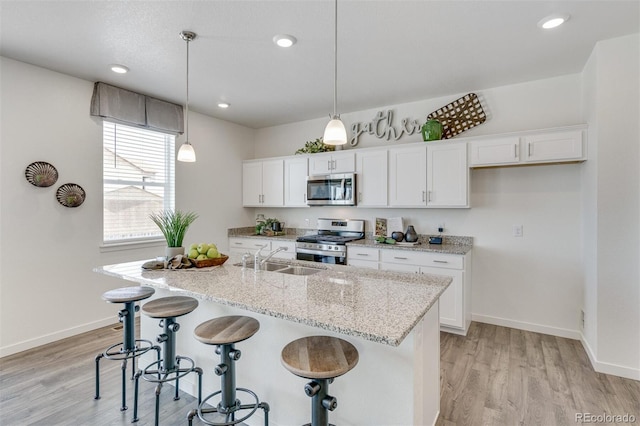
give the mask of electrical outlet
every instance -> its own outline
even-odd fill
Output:
[[[513,237],[523,237],[523,225],[513,225],[512,231]]]
[[[305,227],[308,228],[309,228],[310,224],[310,219],[307,218],[303,221],[305,221]]]

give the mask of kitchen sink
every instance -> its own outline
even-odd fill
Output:
[[[280,269],[275,272],[286,274],[295,275],[300,275],[302,276],[307,275],[311,275],[322,271],[322,269],[304,267],[302,266],[290,266],[285,269]]]
[[[324,269],[307,267],[296,265],[291,265],[282,263],[274,262],[268,262],[262,265],[262,270],[266,271],[275,272],[292,275],[297,275],[302,276],[311,275],[319,272]],[[253,269],[254,267],[254,262],[247,262],[246,268]],[[242,263],[235,263],[234,266],[242,267]]]
[[[277,271],[286,268],[287,268],[291,265],[281,263],[273,262],[268,262],[262,265],[262,270],[267,271]],[[254,269],[254,265],[253,261],[251,261],[246,263],[246,268]],[[236,266],[242,267],[242,263],[237,263],[233,265]]]

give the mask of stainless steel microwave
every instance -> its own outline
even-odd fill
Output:
[[[340,205],[356,205],[356,175],[353,173],[346,173],[342,174],[334,174],[307,176],[307,204],[313,206]]]

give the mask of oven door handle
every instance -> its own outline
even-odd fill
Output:
[[[347,252],[343,251],[327,251],[315,250],[300,248],[296,248],[296,253],[308,254],[325,256],[336,257],[345,257]]]

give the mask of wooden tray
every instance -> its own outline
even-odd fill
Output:
[[[449,139],[486,121],[486,115],[476,94],[470,93],[442,107],[428,115],[426,119],[434,119],[439,121],[443,127],[443,134],[442,139]]]
[[[229,256],[222,254],[221,253],[221,257],[217,258],[203,259],[204,260],[189,259],[194,265],[195,267],[199,268],[215,266],[219,266],[223,264],[228,260]]]

